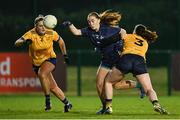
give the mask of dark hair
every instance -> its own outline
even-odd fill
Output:
[[[39,14],[38,17],[36,17],[34,21],[34,25],[35,25],[40,21],[44,20],[44,16],[41,14]]]
[[[157,33],[154,31],[153,32],[147,29],[147,27],[141,24],[137,24],[139,25],[136,25],[134,29],[134,33],[135,33],[140,36],[144,38],[145,39],[150,43],[154,42],[158,37]]]
[[[139,24],[135,26],[134,31],[137,35],[142,35],[142,33],[144,33],[147,28],[145,28],[147,27],[141,24]]]

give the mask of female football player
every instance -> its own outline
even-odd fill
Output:
[[[58,34],[57,32],[51,29],[46,29],[43,24],[43,19],[45,18],[41,15],[40,15],[35,19],[34,23],[35,27],[27,32],[20,38],[15,42],[16,47],[17,46],[20,46],[27,42],[29,43],[29,55],[32,61],[33,69],[40,81],[45,97],[45,110],[47,111],[51,109],[50,96],[50,91],[59,99],[65,104],[64,108],[64,112],[67,112],[72,108],[72,104],[68,101],[63,92],[58,86],[52,74],[52,72],[55,68],[56,64],[56,55],[53,49],[53,41],[57,42],[58,43],[63,55],[64,55],[66,61],[67,59],[68,61],[67,55],[66,48],[65,44],[63,40]]]
[[[100,14],[96,12],[91,12],[87,17],[87,21],[89,26],[81,29],[76,28],[70,21],[67,21],[63,22],[63,26],[68,26],[71,32],[75,35],[79,36],[83,36],[89,39],[93,46],[95,47],[96,51],[100,52],[101,56],[101,62],[99,67],[97,71],[96,80],[96,85],[98,94],[102,104],[104,108],[97,112],[97,114],[102,114],[104,109],[105,109],[104,96],[105,94],[103,93],[104,85],[104,80],[107,74],[112,68],[116,63],[121,53],[123,47],[123,43],[122,38],[126,32],[123,28],[118,27],[119,21],[121,20],[121,16],[122,15],[117,12],[110,11],[106,11]],[[122,81],[114,86],[116,87],[114,88],[121,89],[130,88],[134,88],[137,86],[141,87],[140,85],[133,81],[128,80],[130,81]],[[142,97],[144,97],[143,89],[142,92]]]
[[[159,104],[158,100],[157,95],[152,86],[149,74],[147,70],[146,61],[145,55],[148,49],[148,43],[154,42],[157,38],[157,36],[156,32],[153,32],[147,29],[144,25],[139,24],[135,26],[133,34],[128,34],[125,36],[124,37],[124,48],[121,56],[118,61],[116,65],[112,70],[113,71],[109,72],[105,80],[105,84],[106,104],[106,110],[107,111],[103,112],[108,114],[112,113],[112,103],[113,89],[112,84],[117,81],[118,81],[123,78],[124,74],[131,73],[135,76],[137,80],[141,83],[144,89],[146,94],[149,98],[149,99],[152,103],[155,111],[159,112],[161,114],[168,114],[168,112]]]

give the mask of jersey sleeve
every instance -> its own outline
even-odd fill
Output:
[[[84,28],[81,29],[82,36],[88,36],[88,27]]]
[[[22,37],[25,41],[29,39],[32,39],[32,35],[30,31],[29,31],[25,33]]]
[[[53,41],[54,41],[58,42],[60,39],[60,38],[59,34],[55,31],[53,31]]]

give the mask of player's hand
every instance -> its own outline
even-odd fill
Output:
[[[64,60],[66,64],[69,64],[69,57],[66,55],[62,55],[64,56]]]
[[[64,28],[67,27],[68,27],[73,24],[69,21],[64,21],[60,26]]]
[[[14,45],[17,47],[19,47],[23,45],[25,43],[17,41],[16,41]]]

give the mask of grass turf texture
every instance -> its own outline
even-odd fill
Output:
[[[180,97],[179,92],[173,91],[172,96],[168,97],[167,94],[167,69],[163,67],[161,68],[149,68],[149,72],[152,79],[153,85],[159,97],[161,104],[172,114],[168,115],[161,115],[153,111],[152,104],[148,100],[148,98],[142,99],[139,98],[139,94],[137,89],[123,90],[114,90],[113,109],[113,115],[96,115],[95,113],[99,110],[100,106],[100,102],[96,91],[95,78],[97,67],[82,67],[81,71],[82,71],[81,77],[82,81],[82,97],[76,97],[77,91],[77,67],[68,67],[67,71],[68,77],[68,90],[66,93],[67,96],[73,104],[73,108],[71,112],[67,113],[63,113],[63,104],[56,98],[52,94],[52,110],[48,112],[44,112],[44,97],[42,93],[34,95],[30,94],[24,95],[0,95],[0,119],[47,119],[90,119],[173,119],[180,118],[180,101],[179,103]],[[125,79],[131,79],[135,80],[131,75],[127,75]]]
[[[170,97],[162,96],[159,98],[161,102],[161,104],[172,114],[168,115],[161,115],[153,111],[152,104],[149,102],[147,97],[143,99],[141,99],[137,96],[125,96],[117,97],[119,96],[114,97],[113,102],[113,111],[114,111],[112,115],[95,115],[96,111],[100,109],[100,104],[99,100],[97,96],[86,96],[78,97],[74,96],[68,97],[73,104],[73,109],[68,113],[63,113],[63,105],[59,100],[54,97],[52,97],[52,110],[47,112],[44,111],[44,99],[43,95],[1,95],[0,98],[0,119],[35,119],[33,118],[40,119],[47,119],[45,118],[52,119],[140,119],[138,118],[144,119],[148,118],[149,119],[171,119],[180,118],[180,101],[179,103],[180,97],[178,96],[174,96]]]

